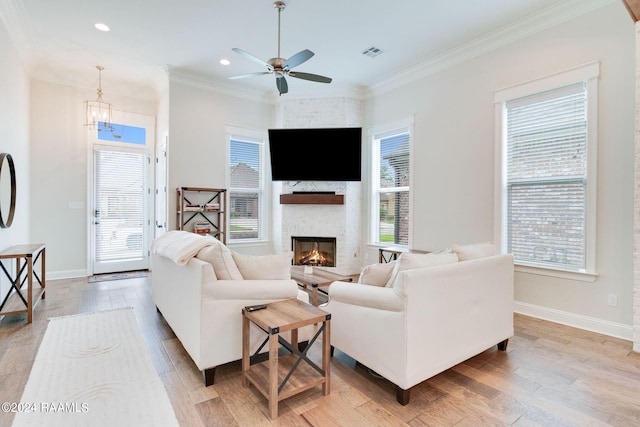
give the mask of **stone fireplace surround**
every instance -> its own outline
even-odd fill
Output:
[[[291,251],[291,236],[300,236],[336,237],[336,267],[322,267],[343,275],[359,274],[361,265],[360,245],[361,241],[361,210],[362,182],[329,182],[311,181],[307,182],[283,181],[273,183],[272,192],[272,212],[274,249],[278,252]],[[363,105],[361,100],[352,97],[300,98],[287,97],[279,100],[275,107],[274,127],[283,128],[361,127],[363,123]],[[344,196],[344,204],[329,205],[309,204],[280,204],[280,194],[293,194],[294,191],[331,191]]]
[[[286,181],[274,184],[274,199],[273,203],[274,225],[274,240],[275,246],[280,252],[292,250],[291,244],[292,236],[305,237],[324,237],[336,239],[336,260],[335,267],[322,267],[339,274],[348,275],[360,273],[360,239],[361,235],[360,216],[361,182],[304,182]],[[299,191],[334,191],[338,194],[344,194],[344,205],[293,204],[280,204],[279,194],[291,194],[294,190]]]

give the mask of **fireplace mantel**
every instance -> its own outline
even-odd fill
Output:
[[[344,194],[327,194],[319,193],[315,194],[309,193],[303,194],[280,194],[280,204],[323,204],[344,205]]]

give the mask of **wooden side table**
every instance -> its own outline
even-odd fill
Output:
[[[297,299],[290,299],[267,304],[265,309],[250,312],[246,307],[242,311],[243,318],[242,335],[242,386],[254,385],[269,401],[269,417],[274,420],[278,415],[278,401],[322,384],[322,391],[325,396],[330,393],[330,314],[318,308]],[[250,354],[250,323],[253,323],[266,332],[268,336],[252,357]],[[316,324],[322,324],[303,351],[298,351],[298,328]],[[322,333],[322,367],[319,366],[307,357],[307,352]],[[256,357],[268,343],[269,359],[259,363],[252,364],[252,360]],[[280,344],[291,353],[279,358]],[[291,332],[291,342],[287,342],[281,334],[287,331]]]
[[[45,274],[46,244],[26,244],[11,247],[4,250],[0,251],[0,267],[11,283],[11,287],[0,304],[0,315],[5,315],[23,313],[27,313],[27,322],[31,323],[33,319],[33,308],[39,300],[45,298]],[[16,259],[16,275],[14,279],[9,272],[2,262],[3,259]],[[40,259],[41,272],[39,278],[33,266]],[[27,280],[27,297],[25,298],[22,287]],[[33,287],[33,278],[35,277],[40,287],[35,289]],[[24,259],[24,263],[20,262]]]

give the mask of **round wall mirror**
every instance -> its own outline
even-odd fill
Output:
[[[11,226],[15,214],[16,194],[16,179],[14,162],[10,154],[6,153],[0,153],[0,228],[7,228]]]

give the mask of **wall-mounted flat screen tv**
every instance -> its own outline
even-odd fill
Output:
[[[268,129],[272,180],[277,181],[361,181],[361,160],[362,128],[316,128]]]

